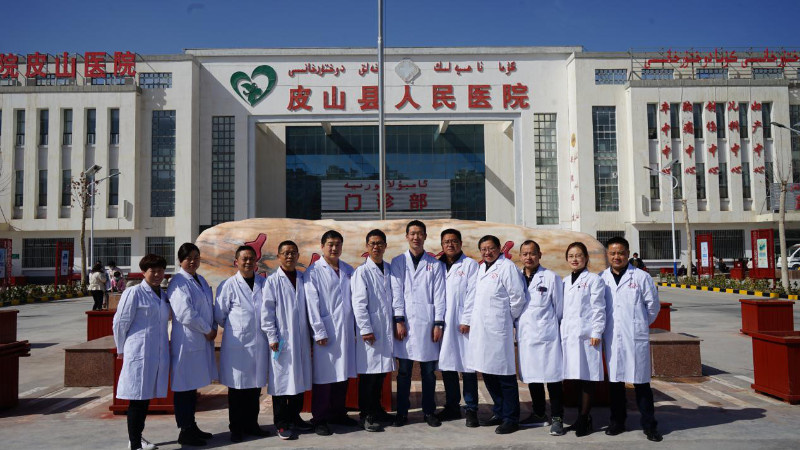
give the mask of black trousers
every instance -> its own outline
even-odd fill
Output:
[[[640,413],[640,423],[644,431],[657,428],[657,422],[654,415],[654,402],[653,395],[650,383],[643,383],[641,384],[634,384],[637,406]],[[613,382],[608,385],[610,385],[610,411],[611,413],[610,422],[624,425],[627,417],[625,382]]]
[[[174,413],[177,425],[182,430],[192,427],[195,423],[195,416],[197,397],[197,390],[196,390],[182,391],[174,391],[174,397],[173,401],[174,409]]]
[[[273,411],[275,426],[279,429],[289,429],[300,417],[299,415],[302,409],[304,398],[304,393],[300,393],[295,395],[284,395],[272,396],[273,404]]]
[[[261,388],[237,389],[229,387],[228,392],[229,416],[229,428],[231,432],[241,432],[258,426],[259,402],[261,392]]]
[[[130,449],[141,449],[141,444],[142,434],[144,427],[150,400],[130,400],[127,415],[127,426],[130,445]]]
[[[91,292],[90,290],[94,302],[92,310],[102,310],[103,301],[104,295],[104,291],[100,290],[92,290]]]
[[[345,403],[348,386],[348,380],[325,384],[312,384],[312,422],[316,424],[325,422],[347,414]]]
[[[483,377],[484,383],[493,401],[493,415],[502,418],[504,422],[518,424],[520,415],[519,394],[516,375],[496,375],[483,373]]]
[[[358,378],[359,382],[358,389],[358,403],[361,417],[372,416],[377,416],[383,411],[380,402],[383,384],[386,374],[384,373],[377,374],[359,374]]]
[[[563,389],[562,382],[555,382],[553,383],[547,383],[547,388],[550,398],[551,416],[556,417],[563,418]],[[532,409],[534,414],[538,416],[543,416],[546,411],[546,405],[544,387],[544,383],[530,383],[528,384],[532,400]]]

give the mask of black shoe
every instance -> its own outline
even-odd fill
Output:
[[[495,434],[509,434],[519,430],[519,425],[516,423],[508,421],[505,421],[495,429]]]
[[[425,415],[424,416],[424,421],[431,427],[437,427],[441,426],[441,421],[437,418],[435,414],[427,414]]]
[[[189,429],[194,435],[199,437],[202,439],[208,440],[212,438],[214,434],[206,432],[205,432],[200,429],[199,428],[195,422]]]
[[[360,427],[359,421],[352,418],[345,414],[334,418],[328,421],[331,424],[352,427]]]
[[[572,427],[575,431],[577,437],[581,437],[586,436],[592,433],[593,431],[592,419],[590,415],[585,416],[579,416],[578,420]]]
[[[309,431],[314,430],[314,426],[309,422],[305,421],[298,417],[293,423],[292,425],[295,430],[300,431],[306,432]]]
[[[178,442],[180,445],[191,446],[206,446],[206,441],[202,439],[198,436],[192,433],[191,429],[181,430],[179,435]]]
[[[314,426],[314,430],[317,435],[324,436],[328,436],[332,435],[332,432],[330,428],[326,423],[322,422],[319,423],[318,423]]]
[[[408,420],[407,416],[397,414],[399,415],[396,415],[395,419],[392,424],[393,427],[401,427],[407,424]]]
[[[265,430],[256,424],[245,429],[244,434],[257,437],[268,437],[272,434],[269,431]]]
[[[488,420],[484,420],[484,419],[479,420],[479,425],[482,426],[495,426],[499,425],[503,423],[503,420],[499,417],[495,415],[492,415]]]
[[[457,407],[446,407],[442,410],[440,412],[436,413],[436,417],[441,421],[457,420],[462,418],[460,407],[456,406]]]
[[[235,443],[239,443],[243,441],[243,435],[241,432],[237,431],[232,431],[230,435],[230,440]]]
[[[373,416],[374,420],[381,423],[392,424],[396,421],[397,417],[395,414],[390,414],[383,410],[382,409],[379,413]]]
[[[541,416],[534,414],[536,413],[531,413],[528,417],[520,421],[519,425],[524,426],[531,426],[536,425],[545,426],[550,425],[550,420],[545,413]]]
[[[474,428],[479,426],[479,421],[477,415],[477,411],[470,410],[466,410],[466,420],[465,425],[470,428]]]
[[[615,436],[620,434],[626,431],[624,424],[622,424],[615,422],[611,422],[605,431],[605,434],[611,436]]]
[[[663,436],[654,428],[647,430],[643,430],[644,433],[649,441],[656,442],[660,442],[663,440]]]
[[[363,420],[362,425],[365,431],[370,432],[379,432],[384,430],[381,425],[376,419],[371,416],[366,416]]]

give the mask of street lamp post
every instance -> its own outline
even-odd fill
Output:
[[[657,173],[658,175],[669,176],[672,180],[672,187],[670,190],[670,204],[669,206],[671,214],[671,237],[673,261],[673,273],[677,283],[678,275],[678,267],[676,251],[675,234],[674,202],[674,191],[678,185],[678,181],[676,177],[670,173],[666,173],[662,171],[652,169],[651,167],[645,166],[643,167],[652,173]],[[675,158],[663,167],[666,169],[671,167],[679,161]]]
[[[91,192],[90,215],[91,219],[90,234],[90,264],[94,264],[94,240],[93,236],[94,228],[94,216],[95,202],[96,186],[100,184],[101,182],[113,177],[121,175],[121,172],[117,172],[98,180],[92,180],[91,187]],[[103,168],[96,164],[95,164],[84,172],[86,177],[92,177]]]

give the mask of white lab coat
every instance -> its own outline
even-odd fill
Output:
[[[214,307],[214,320],[223,330],[220,353],[219,372],[220,383],[230,388],[241,389],[260,388],[266,385],[268,368],[267,339],[260,326],[262,302],[262,293],[266,280],[256,273],[252,291],[239,271],[233,276],[227,279],[218,287],[216,301]]]
[[[261,328],[266,334],[270,344],[284,342],[276,359],[273,351],[269,352],[269,373],[268,394],[273,395],[295,395],[312,389],[311,342],[305,296],[304,277],[302,272],[296,271],[296,289],[283,270],[279,267],[267,280],[263,293],[263,306],[261,314]]]
[[[592,346],[589,338],[602,338],[606,323],[604,282],[599,276],[584,270],[572,284],[571,274],[563,279],[563,291],[564,297],[563,316],[560,329],[562,346],[564,379],[575,379],[593,381],[602,381],[604,377],[602,353],[602,345]]]
[[[468,323],[472,313],[477,277],[479,266],[477,262],[463,254],[446,272],[446,290],[445,327],[438,364],[438,368],[443,371],[475,372],[467,368],[467,349],[469,341],[469,334],[462,334],[459,330],[459,325]]]
[[[218,377],[213,343],[204,336],[217,326],[214,319],[212,290],[204,278],[198,274],[199,282],[181,268],[172,278],[167,291],[173,316],[170,347],[172,367],[171,384],[172,390],[177,392],[197,389],[208,385]]]
[[[602,272],[601,276],[606,285],[605,294],[607,323],[604,335],[604,341],[610,382],[649,383],[651,376],[651,364],[649,344],[649,326],[656,318],[660,310],[660,301],[652,277],[645,271],[637,269],[629,264],[619,283],[615,282],[610,267]]]
[[[507,259],[501,254],[487,272],[485,262],[478,270],[472,314],[470,318],[470,336],[468,349],[467,368],[478,372],[497,375],[516,375],[514,339],[514,322],[520,315],[525,304],[525,282],[513,262]]]
[[[339,261],[339,274],[323,259],[319,259],[305,271],[305,291],[309,322],[313,333],[314,347],[312,358],[312,380],[314,384],[324,384],[344,381],[357,375],[355,365],[355,329],[350,287],[354,268],[343,261]],[[328,338],[328,343],[323,346],[316,344],[316,341]]]
[[[526,383],[549,383],[563,380],[563,367],[561,342],[559,329],[563,314],[563,283],[560,276],[540,265],[534,274],[526,292],[528,300],[518,321],[517,331],[519,370],[520,379]]]
[[[387,373],[395,370],[395,360],[393,356],[393,347],[396,342],[393,335],[393,313],[392,304],[391,271],[390,263],[384,261],[384,272],[368,257],[365,262],[355,270],[351,280],[351,290],[352,304],[356,328],[356,369],[358,374],[374,374]],[[363,341],[362,336],[371,333],[375,334],[375,340],[371,345]]]
[[[410,250],[392,259],[391,265],[393,308],[395,316],[404,316],[408,336],[394,344],[394,357],[424,362],[438,360],[442,342],[433,342],[432,337],[434,322],[444,320],[446,303],[445,284],[445,265],[425,252],[415,271]]]
[[[170,318],[170,309],[166,294],[162,289],[159,297],[145,281],[138,285],[127,290],[123,293],[113,320],[113,331],[117,352],[123,354],[123,364],[117,387],[116,397],[120,399],[133,400],[143,400],[167,397],[170,358],[169,353],[168,322]]]

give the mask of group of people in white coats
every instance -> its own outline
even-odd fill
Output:
[[[588,251],[580,241],[569,245],[565,255],[572,272],[565,280],[539,264],[542,255],[538,243],[526,240],[519,249],[524,271],[503,255],[498,237],[487,235],[479,240],[480,264],[463,253],[460,231],[448,228],[441,233],[442,256],[437,259],[423,249],[427,234],[425,224],[415,219],[406,225],[407,250],[389,262],[382,259],[387,246],[386,234],[376,228],[365,236],[367,259],[356,270],[340,259],[344,238],[332,229],[321,237],[322,257],[302,272],[297,270],[298,246],[290,240],[278,245],[279,268],[266,279],[256,274],[258,261],[253,247],[239,246],[233,259],[238,272],[218,286],[215,302],[208,284],[198,273],[200,249],[188,242],[177,252],[181,267],[165,293],[159,289],[167,262],[157,255],[145,255],[140,264],[145,281],[124,293],[114,319],[114,336],[123,366],[116,397],[131,400],[128,415],[129,448],[156,448],[142,437],[149,399],[166,396],[166,385],[171,366],[176,418],[181,445],[204,445],[211,435],[199,429],[194,419],[197,390],[217,379],[228,388],[230,439],[239,443],[247,436],[269,436],[257,423],[262,386],[272,396],[274,421],[280,439],[296,439],[298,431],[313,431],[322,436],[333,434],[330,425],[358,426],[368,431],[381,431],[386,424],[399,427],[408,423],[411,372],[415,361],[421,366],[423,419],[431,427],[462,417],[461,396],[463,391],[467,427],[494,426],[496,434],[514,433],[520,425],[549,424],[551,435],[564,435],[562,380],[579,380],[582,397],[578,419],[571,427],[580,437],[593,430],[590,412],[594,383],[603,380],[603,347],[611,386],[611,420],[605,434],[616,435],[626,430],[625,382],[634,384],[643,430],[649,440],[660,441],[649,382],[650,370],[648,327],[659,311],[658,295],[649,274],[628,265],[628,242],[618,237],[607,242],[608,268],[600,276],[587,272]],[[380,402],[385,377],[397,368],[397,414],[386,413]],[[360,421],[349,418],[345,407],[348,379],[358,376]],[[482,377],[493,402],[491,418],[478,420],[478,372]],[[521,422],[517,377],[530,386],[532,414]],[[446,397],[444,408],[436,413],[435,370],[441,370]],[[300,418],[304,392],[312,390],[312,422]],[[223,328],[219,365],[215,365],[213,344],[218,326]],[[550,396],[551,418],[545,414],[545,385]],[[173,319],[172,341],[167,336],[167,320]]]

